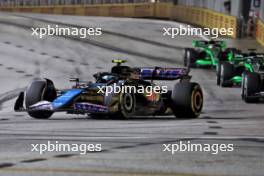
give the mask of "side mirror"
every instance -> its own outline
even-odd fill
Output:
[[[71,82],[75,82],[75,84],[76,82],[75,87],[77,87],[79,86],[79,82],[80,82],[79,78],[70,78],[69,81]]]
[[[72,82],[79,82],[79,78],[70,78],[69,81]]]

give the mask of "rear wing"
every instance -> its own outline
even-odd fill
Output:
[[[190,69],[184,68],[170,68],[152,67],[145,67],[141,68],[137,68],[141,79],[150,80],[174,80],[186,78],[190,78],[189,74],[188,76],[189,70]]]
[[[217,45],[221,47],[221,48],[225,48],[226,46],[226,42],[224,41],[213,41],[215,40],[208,41],[196,40],[192,42],[192,45],[195,47],[203,47],[201,48],[208,47],[210,45]]]

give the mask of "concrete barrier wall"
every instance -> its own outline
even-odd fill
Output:
[[[257,24],[256,35],[256,40],[261,44],[264,46],[264,22],[262,20],[258,20]]]
[[[75,5],[53,6],[35,6],[13,7],[0,7],[0,11],[13,12],[22,12],[37,13],[58,14],[74,15],[91,16],[103,16],[124,17],[154,17],[154,8],[155,4],[153,3],[134,3],[132,4],[109,4],[87,5]]]
[[[230,37],[236,38],[237,34],[237,18],[233,16],[227,15],[220,13],[216,12],[212,10],[196,7],[186,6],[182,6],[179,5],[171,7],[173,8],[171,16],[172,19],[176,19],[176,20],[190,23],[205,27],[214,28],[233,28],[234,32],[234,34]]]
[[[125,17],[144,17],[159,18],[163,18],[180,21],[197,25],[204,27],[215,28],[233,28],[235,34],[230,37],[236,38],[237,34],[237,21],[236,17],[224,14],[211,10],[197,7],[180,5],[174,5],[171,3],[132,3],[128,4],[115,4],[81,5],[52,6],[45,6],[11,7],[0,7],[0,11],[17,12],[26,12],[37,13],[56,14],[78,15],[91,16],[102,16]]]

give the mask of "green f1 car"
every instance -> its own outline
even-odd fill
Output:
[[[264,55],[260,55],[262,56],[253,56],[248,64],[251,68],[251,71],[249,72],[244,72],[242,75],[241,92],[241,96],[243,100],[247,103],[255,103],[259,101],[260,99],[264,97]]]
[[[260,53],[259,54],[254,51],[251,49],[249,53],[236,55],[232,60],[228,61],[219,62],[219,64],[217,72],[217,85],[219,85],[223,87],[231,87],[234,85],[241,85],[243,74],[243,73],[248,72],[252,73],[254,72],[258,72],[260,67],[260,66],[264,65],[262,62],[264,55]]]
[[[217,68],[219,61],[231,61],[236,53],[240,53],[240,51],[234,48],[226,48],[226,42],[224,41],[212,41],[214,40],[208,41],[197,41],[199,40],[193,42],[192,44],[194,48],[185,48],[184,51],[183,55],[184,59],[184,66],[189,68],[202,67],[213,67]]]

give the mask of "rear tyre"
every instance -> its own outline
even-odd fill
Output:
[[[49,101],[53,101],[56,97],[57,95],[56,90],[52,81],[47,79],[43,79],[37,78],[31,82],[26,91],[25,102],[26,108],[28,108],[32,105],[36,103],[44,100]],[[54,113],[50,111],[31,111],[27,113],[32,117],[38,119],[48,119]]]
[[[234,75],[234,71],[232,70],[234,70],[233,65],[228,62],[223,62],[220,67],[220,83],[221,87],[232,87],[233,85],[233,84],[230,80],[233,76]]]
[[[200,114],[202,110],[203,106],[203,93],[201,87],[196,83],[184,82],[180,82],[175,85],[173,91],[172,91],[170,107],[172,110],[175,116],[179,118],[197,118]]]
[[[247,103],[257,103],[259,101],[259,97],[254,97],[254,95],[260,91],[260,78],[259,74],[255,73],[249,73],[245,75],[243,87],[244,97],[244,101]]]

